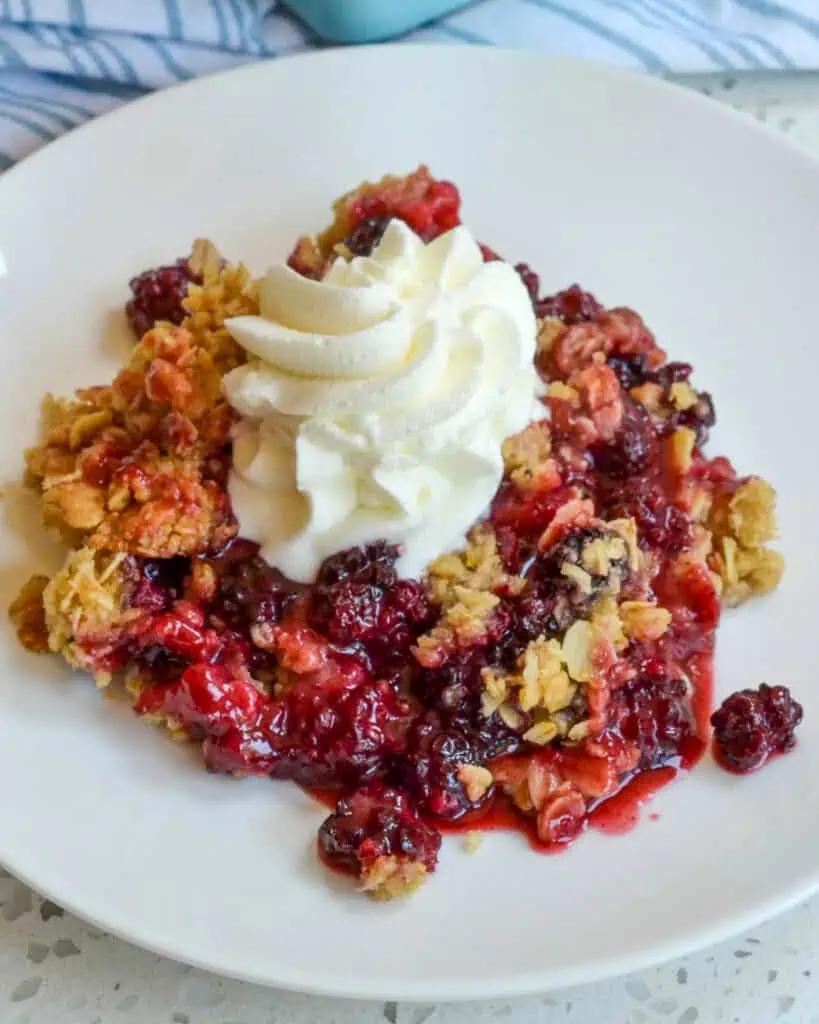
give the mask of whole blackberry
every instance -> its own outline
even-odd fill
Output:
[[[187,314],[184,303],[190,283],[201,283],[201,278],[191,272],[187,259],[179,259],[173,264],[147,270],[131,279],[129,286],[133,295],[124,308],[135,337],[140,338],[159,321],[168,321],[177,325],[181,324]]]
[[[795,729],[803,718],[803,707],[794,700],[787,687],[762,685],[756,690],[747,689],[731,694],[711,717],[717,754],[726,765],[737,772],[746,773],[761,767],[772,754],[791,750],[795,744]]]

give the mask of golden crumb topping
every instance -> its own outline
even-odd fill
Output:
[[[544,421],[530,424],[521,432],[506,439],[502,447],[505,473],[514,483],[523,488],[535,486],[542,475],[549,470],[547,464],[551,451],[551,437],[548,423]]]
[[[445,609],[437,624],[428,632],[419,637],[414,651],[416,659],[425,667],[431,668],[442,664],[448,655],[459,647],[467,648],[479,643],[486,634],[492,615],[500,600],[496,595],[490,592],[457,585],[452,588],[451,603]]]
[[[468,799],[476,804],[488,793],[494,782],[491,771],[485,767],[471,764],[462,764],[456,773],[456,777],[463,785]]]
[[[426,867],[418,861],[390,855],[379,857],[362,872],[359,889],[373,899],[381,901],[408,896],[426,881],[428,873]]]
[[[776,494],[770,484],[758,477],[750,477],[732,492],[717,495],[710,508],[707,523],[712,535],[712,550],[707,563],[720,578],[723,603],[729,606],[737,606],[754,596],[762,595],[774,589],[780,583],[784,570],[784,559],[780,553],[764,545],[777,535],[775,504]]]
[[[665,633],[671,623],[671,614],[667,609],[652,603],[640,601],[627,601],[620,605],[619,612],[624,632],[629,638],[640,642],[657,640]]]
[[[43,594],[49,582],[48,576],[34,575],[26,582],[9,608],[9,616],[16,630],[19,641],[27,649],[35,653],[45,653],[49,651],[48,634],[45,618],[45,611],[43,603]]]
[[[129,586],[126,570],[126,556],[122,554],[104,554],[85,546],[69,553],[65,564],[42,591],[49,650],[61,654],[72,664],[80,668],[88,668],[88,648],[97,643],[112,647],[121,637],[122,631],[141,615],[139,610],[128,607],[124,598]],[[110,677],[104,673],[97,681],[107,683]]]
[[[445,610],[464,599],[460,593],[465,588],[478,591],[517,593],[526,585],[520,577],[505,572],[497,546],[496,536],[490,524],[482,523],[470,531],[465,547],[459,551],[445,554],[434,560],[427,568],[427,587],[433,600]]]

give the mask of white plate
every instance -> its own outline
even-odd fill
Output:
[[[6,625],[0,650],[0,857],[7,867],[71,910],[136,943],[228,974],[294,989],[359,997],[455,999],[531,992],[627,971],[720,939],[806,896],[819,883],[819,649],[816,642],[819,503],[812,450],[816,409],[819,242],[819,166],[765,131],[701,98],[658,82],[590,66],[475,49],[412,47],[343,51],[261,65],[167,92],[87,126],[4,176],[0,184],[0,240],[10,272],[0,286],[3,368],[0,456],[4,481],[19,476],[22,446],[35,440],[39,394],[107,380],[125,353],[121,309],[130,273],[183,254],[194,236],[205,234],[258,269],[283,256],[297,233],[324,225],[330,199],[359,180],[426,162],[461,186],[472,230],[501,253],[534,264],[551,290],[578,280],[609,302],[640,309],[674,357],[693,360],[698,383],[714,392],[721,421],[712,450],[726,446],[741,470],[762,472],[778,485],[788,575],[778,595],[726,619],[719,643],[718,694],[765,680],[790,685],[807,707],[798,751],[745,780],[721,773],[708,762],[655,800],[659,818],[618,839],[589,834],[564,856],[537,857],[518,836],[491,835],[475,857],[448,840],[435,879],[407,903],[372,905],[320,868],[312,844],[323,812],[291,785],[208,777],[194,757],[113,705],[57,662],[21,653]],[[10,486],[2,542],[2,596],[5,604],[26,575],[49,559],[31,506]]]

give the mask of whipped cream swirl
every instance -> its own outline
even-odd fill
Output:
[[[241,535],[259,543],[264,559],[297,583],[313,581],[322,559],[340,550],[382,538],[403,545],[398,568],[405,575],[420,575],[428,562],[460,542],[466,530],[486,510],[502,478],[501,442],[532,420],[538,381],[534,368],[536,324],[528,293],[515,269],[502,261],[484,263],[478,244],[462,226],[425,245],[404,223],[393,219],[372,256],[336,261],[321,282],[301,277],[285,265],[275,266],[261,283],[260,314],[227,320],[228,331],[248,353],[248,362],[225,377],[226,396],[242,418],[236,432],[229,490]]]

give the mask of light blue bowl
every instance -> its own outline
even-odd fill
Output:
[[[318,35],[327,40],[344,43],[363,43],[383,40],[403,33],[464,6],[473,0],[286,0],[286,5],[307,23]]]

